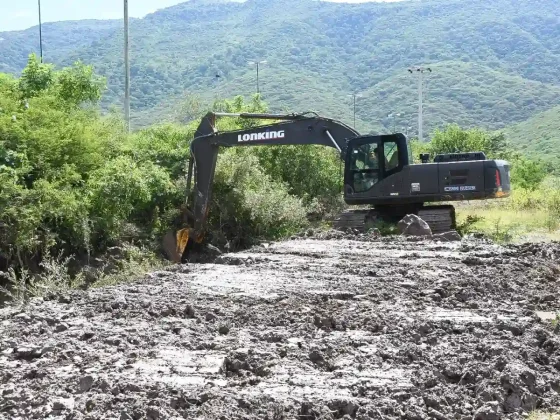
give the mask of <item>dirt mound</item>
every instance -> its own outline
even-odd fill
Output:
[[[0,418],[143,419],[193,418],[261,419],[517,419],[530,410],[560,410],[560,335],[543,315],[560,311],[560,245],[530,244],[504,247],[471,238],[458,242],[440,242],[428,239],[384,238],[332,232],[259,247],[243,253],[219,255],[212,263],[183,265],[148,275],[133,284],[37,299],[26,306],[0,309]]]

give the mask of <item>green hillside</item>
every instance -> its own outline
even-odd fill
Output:
[[[503,130],[513,144],[523,152],[532,157],[540,157],[550,162],[560,164],[560,105],[545,112],[538,114],[524,122],[515,125]]]
[[[121,22],[109,20],[85,20],[53,23],[44,23],[43,28],[43,41],[44,57],[47,62],[62,63],[74,50],[90,45],[94,42],[115,34],[120,28]],[[22,31],[0,32],[0,72],[17,73],[23,69],[31,52],[36,52],[39,56],[39,37],[38,26]],[[86,62],[87,57],[83,57]]]
[[[305,0],[250,0],[240,3],[194,0],[155,13],[131,23],[132,54],[133,118],[135,127],[168,118],[185,117],[178,112],[186,98],[199,97],[203,105],[218,97],[251,94],[256,91],[255,70],[246,63],[251,60],[268,60],[261,70],[261,92],[273,110],[314,111],[352,122],[352,92],[364,93],[357,104],[358,130],[363,131],[402,130],[411,125],[410,134],[416,134],[417,82],[406,70],[410,65],[428,65],[435,69],[426,86],[426,125],[428,131],[444,123],[456,122],[464,126],[481,126],[498,129],[523,121],[558,104],[560,100],[560,28],[557,18],[560,14],[560,2],[555,0],[429,0],[420,2],[347,4]],[[116,22],[87,22],[80,36],[76,31],[82,23],[53,24],[45,28],[45,39],[59,39],[60,46],[55,48],[54,41],[46,47],[47,57],[57,64],[67,65],[78,59],[95,64],[96,71],[108,77],[108,90],[103,104],[121,106],[123,93],[122,31]],[[33,32],[26,31],[19,33],[0,33],[0,69],[16,71],[24,66]],[[386,117],[389,113],[401,114],[395,121]],[[63,34],[74,30],[72,38]]]

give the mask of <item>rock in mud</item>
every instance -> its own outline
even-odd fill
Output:
[[[89,375],[80,378],[79,384],[79,388],[80,392],[84,393],[89,391],[92,387],[94,382],[94,380],[93,376]]]
[[[125,297],[123,296],[118,296],[111,304],[111,308],[116,309],[126,308],[127,306],[127,302]]]
[[[493,401],[487,403],[478,409],[475,413],[473,420],[501,420],[502,418],[499,402]]]
[[[75,400],[72,398],[59,398],[54,401],[52,407],[53,410],[56,411],[73,410],[75,405]]]
[[[226,325],[222,325],[218,328],[218,332],[222,335],[226,335],[228,334],[230,330],[229,326]]]
[[[535,391],[536,379],[534,372],[526,366],[519,362],[511,363],[506,366],[501,376],[501,383],[506,391],[517,392],[522,392],[526,390],[533,392]]]
[[[64,323],[59,323],[61,324],[56,325],[55,330],[55,332],[59,333],[68,330],[68,325]]]
[[[120,418],[120,420],[133,420],[133,418],[127,411],[123,410],[121,413]]]
[[[449,242],[458,241],[462,241],[462,238],[460,234],[456,231],[448,231],[450,232],[446,232],[438,234],[433,235],[433,239],[438,240]]]
[[[187,305],[185,309],[184,314],[187,318],[195,318],[196,313],[194,307],[191,305]]]
[[[399,221],[397,225],[399,233],[404,236],[412,236],[431,237],[432,233],[431,229],[427,223],[422,219],[418,216],[413,214],[409,214]]]

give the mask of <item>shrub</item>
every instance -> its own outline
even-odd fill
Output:
[[[229,149],[220,156],[214,184],[210,216],[211,233],[217,243],[223,245],[229,242],[231,247],[248,246],[255,238],[267,238],[276,239],[293,233],[307,224],[306,217],[306,210],[302,200],[289,194],[287,185],[275,180],[261,168],[257,157],[253,155],[249,149]]]
[[[456,125],[449,125],[442,130],[436,130],[428,146],[429,152],[434,156],[438,154],[449,153],[478,152],[484,152],[490,158],[507,158],[511,156],[511,150],[508,146],[505,136],[502,134],[495,135],[486,131],[476,128],[465,130]]]

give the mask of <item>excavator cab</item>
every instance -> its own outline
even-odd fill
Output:
[[[408,165],[410,161],[410,155],[408,142],[405,136],[401,134],[394,135],[372,136],[364,136],[353,139],[348,142],[345,161],[346,165],[345,178],[345,194],[349,195],[365,193],[370,190],[382,180],[402,170],[404,166]]]

